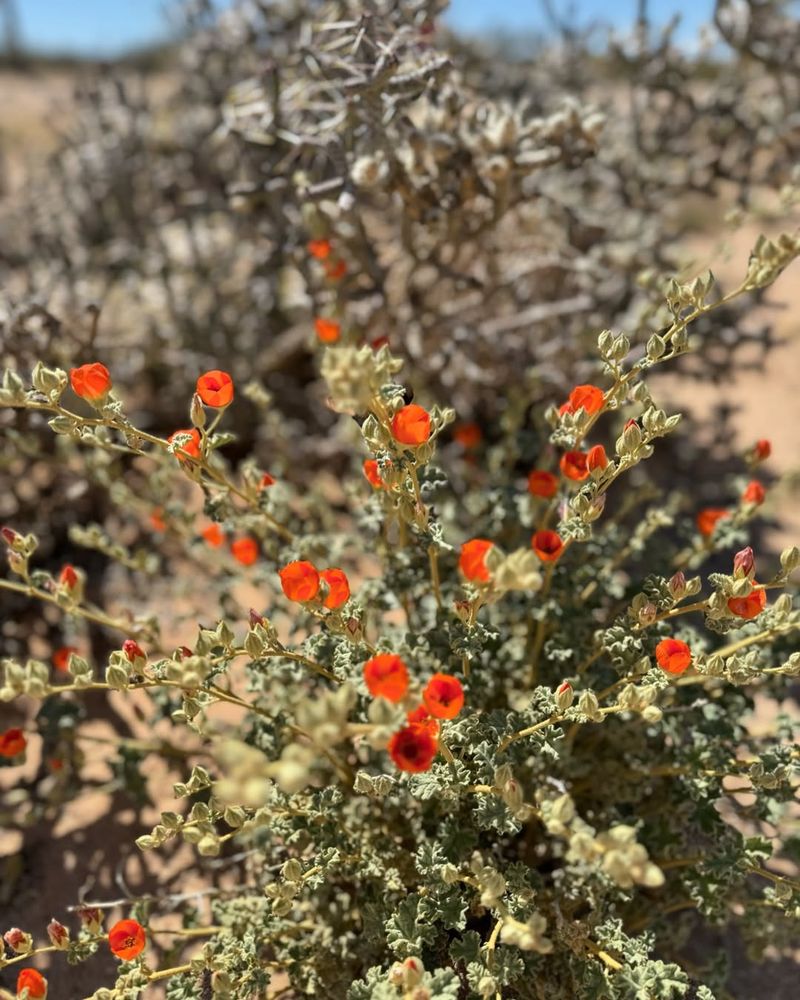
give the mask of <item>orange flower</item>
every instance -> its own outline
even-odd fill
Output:
[[[438,737],[440,727],[438,721],[432,717],[424,705],[419,705],[418,707],[408,712],[407,717],[408,724],[412,726],[420,726],[426,729],[433,737]]]
[[[330,241],[326,239],[313,239],[308,242],[307,247],[309,254],[316,259],[321,260],[326,260],[330,255],[332,248]]]
[[[547,471],[541,470],[532,470],[528,477],[528,490],[532,495],[544,498],[552,498],[556,493],[558,486],[558,478],[553,474]]]
[[[408,670],[403,660],[397,654],[382,653],[373,657],[364,664],[363,671],[364,680],[369,691],[373,697],[382,697],[391,702],[397,703],[405,696],[409,685],[409,677]]]
[[[319,317],[314,320],[314,326],[319,340],[324,343],[335,343],[340,339],[341,329],[340,324],[336,321]]]
[[[219,408],[227,407],[232,401],[234,396],[234,385],[231,377],[228,373],[218,370],[213,370],[205,373],[198,378],[196,385],[196,390],[202,401],[210,407]]]
[[[591,415],[600,411],[603,405],[604,399],[604,394],[602,390],[594,385],[587,384],[577,386],[570,392],[569,401],[573,412],[583,408],[587,414]]]
[[[391,423],[391,432],[396,441],[402,444],[412,446],[418,446],[428,441],[431,431],[431,426],[430,416],[424,408],[415,404],[408,404],[400,409],[394,416]]]
[[[745,597],[732,597],[727,600],[728,607],[732,614],[743,619],[748,620],[755,618],[763,611],[767,603],[767,597],[765,589],[756,585],[749,595]]]
[[[211,546],[215,548],[221,547],[225,540],[223,531],[217,523],[212,523],[204,528],[201,534],[202,538]]]
[[[259,546],[255,539],[248,536],[243,537],[235,540],[231,543],[231,553],[238,562],[245,566],[251,566],[256,562],[259,556]]]
[[[425,707],[432,716],[441,719],[451,719],[456,717],[464,706],[464,693],[460,681],[454,676],[442,673],[435,673],[423,690],[423,700]]]
[[[770,457],[771,453],[771,442],[767,439],[760,439],[755,444],[752,450],[753,461],[763,461]]]
[[[659,642],[655,651],[657,663],[662,669],[668,673],[676,675],[682,674],[691,664],[692,656],[691,650],[687,643],[675,638],[666,638]]]
[[[485,556],[494,545],[490,540],[476,538],[462,544],[459,559],[459,569],[464,577],[472,582],[484,583],[490,581],[490,572],[485,563]]]
[[[72,388],[76,395],[90,402],[95,402],[103,399],[108,393],[112,387],[112,383],[108,369],[99,362],[95,362],[71,369],[69,375]]]
[[[761,505],[764,501],[766,496],[766,491],[762,484],[757,480],[751,480],[748,484],[741,496],[742,503],[757,505]]]
[[[143,951],[146,941],[145,929],[134,919],[124,919],[117,922],[108,932],[108,940],[110,949],[115,956],[125,961],[131,961]]]
[[[574,412],[574,409],[571,403],[567,401],[560,406],[558,412],[560,416],[570,413],[570,414]]]
[[[472,422],[457,425],[453,431],[453,439],[466,450],[474,449],[479,445],[482,439],[482,434],[480,426],[476,423]]]
[[[67,564],[62,569],[59,576],[59,584],[69,590],[74,589],[79,580],[77,572],[71,564]]]
[[[32,1000],[43,1000],[47,997],[48,987],[47,980],[36,970],[32,968],[25,968],[20,971],[18,976],[16,990],[18,998]]]
[[[149,520],[152,528],[158,532],[162,532],[166,531],[167,526],[163,516],[163,508],[157,508],[151,512]]]
[[[64,646],[56,649],[52,656],[52,662],[55,669],[61,672],[67,672],[71,655],[78,652],[77,647],[71,646]]]
[[[18,728],[11,728],[0,734],[0,757],[9,758],[13,758],[18,756],[24,752],[27,742],[22,730]]]
[[[696,519],[696,523],[698,530],[703,536],[707,537],[712,535],[718,521],[729,516],[729,510],[721,508],[706,508],[699,512]]]
[[[321,571],[320,577],[328,586],[328,592],[323,601],[323,605],[327,608],[333,610],[337,609],[346,603],[350,596],[349,581],[344,571],[338,568],[332,568]]]
[[[565,453],[560,460],[560,467],[562,472],[568,479],[576,481],[582,481],[588,477],[589,473],[587,466],[587,458],[586,454],[580,451],[573,450]]]
[[[363,473],[371,485],[376,489],[381,489],[384,485],[380,475],[378,462],[374,459],[366,459],[363,464]]]
[[[606,452],[603,446],[598,444],[592,447],[587,454],[587,467],[590,473],[596,471],[602,471],[609,465]]]
[[[316,597],[319,590],[320,582],[319,574],[313,564],[307,561],[293,561],[284,566],[279,572],[282,588],[285,596],[291,600],[299,602],[307,602],[312,600]]]
[[[172,443],[175,438],[179,435],[189,435],[191,439],[180,447],[175,453],[176,457],[181,461],[186,461],[190,458],[199,458],[201,437],[199,430],[195,429],[182,429],[176,431],[168,437],[168,443]]]
[[[260,481],[259,489],[263,489],[268,488],[275,484],[276,480],[268,473],[264,473]]]
[[[401,770],[413,773],[420,773],[429,769],[437,752],[438,742],[436,738],[427,727],[420,725],[410,725],[393,734],[388,745],[389,754],[397,767]]]
[[[551,530],[540,530],[535,533],[531,540],[531,546],[538,557],[544,562],[555,562],[560,556],[564,548],[564,543],[558,534]]]
[[[344,277],[347,272],[347,267],[345,261],[340,259],[336,261],[327,261],[325,265],[325,273],[330,280],[338,280]]]

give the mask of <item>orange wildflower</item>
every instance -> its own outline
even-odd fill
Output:
[[[146,934],[143,926],[133,919],[124,919],[117,922],[108,932],[108,940],[110,949],[115,956],[125,961],[131,961],[143,951],[146,941]]]
[[[93,362],[70,370],[69,375],[71,386],[76,395],[92,403],[103,399],[108,393],[112,387],[112,381],[108,369],[99,362]]]
[[[490,572],[485,563],[486,554],[494,546],[490,540],[476,538],[462,544],[459,559],[459,570],[466,579],[472,582],[484,583],[490,581]]]
[[[741,502],[747,504],[760,505],[764,502],[766,495],[766,491],[762,483],[757,480],[751,480],[748,484],[741,496]]]
[[[199,430],[194,428],[190,429],[180,429],[171,434],[168,439],[168,443],[172,443],[175,438],[180,435],[190,435],[190,440],[182,445],[175,453],[179,461],[186,461],[190,458],[199,458],[201,437]]]
[[[245,566],[251,566],[257,561],[259,554],[259,546],[254,538],[247,536],[232,541],[230,548],[232,554],[239,563]]]
[[[544,498],[552,498],[555,494],[558,488],[558,478],[552,473],[542,470],[532,470],[528,477],[528,490],[532,495]]]
[[[584,480],[588,477],[589,473],[586,454],[580,451],[575,450],[564,453],[560,460],[560,467],[563,474],[569,479],[575,481],[580,481]]]
[[[564,548],[564,543],[558,534],[551,530],[540,530],[533,535],[531,541],[531,546],[538,557],[544,562],[555,562],[560,556]]]
[[[163,516],[163,508],[157,508],[151,512],[149,520],[152,528],[158,532],[162,532],[166,531],[167,526]]]
[[[325,265],[325,273],[330,280],[338,280],[344,277],[347,272],[347,266],[344,260],[339,259],[335,261],[327,261]]]
[[[431,423],[430,416],[424,408],[415,404],[409,404],[402,407],[393,417],[391,423],[391,432],[396,441],[402,444],[412,446],[418,446],[428,441],[431,431]]]
[[[655,651],[657,663],[665,672],[676,675],[680,675],[690,666],[692,658],[691,650],[687,643],[675,638],[666,638],[659,642]]]
[[[320,581],[319,573],[310,561],[293,561],[284,566],[279,572],[283,592],[288,599],[302,603],[313,600],[319,591]]]
[[[339,323],[333,320],[319,317],[314,320],[314,326],[319,340],[324,343],[335,343],[340,339],[341,327]]]
[[[54,651],[52,655],[52,662],[54,667],[57,671],[64,672],[68,671],[69,662],[71,655],[78,652],[77,647],[71,646],[63,646]]]
[[[590,473],[595,471],[604,470],[609,464],[607,455],[603,446],[599,444],[592,447],[587,454],[586,461],[587,467]]]
[[[223,544],[225,539],[223,531],[217,523],[213,522],[202,530],[201,535],[204,540],[211,546],[215,548],[220,548]]]
[[[419,725],[410,725],[393,734],[388,745],[388,751],[395,765],[401,770],[412,773],[419,773],[429,770],[437,751],[438,743],[436,738],[426,727]]]
[[[234,385],[231,376],[226,372],[218,370],[212,370],[205,373],[198,378],[196,385],[196,391],[203,402],[210,407],[221,408],[228,406],[232,402],[234,395]]]
[[[715,529],[716,525],[720,520],[730,516],[728,510],[723,508],[706,508],[698,513],[696,520],[697,528],[701,535],[707,537],[712,535]]]
[[[380,653],[365,662],[363,669],[363,674],[366,685],[372,697],[382,697],[389,701],[396,703],[403,699],[408,689],[409,683],[408,670],[403,660],[397,654]]]
[[[378,462],[374,459],[366,459],[363,464],[363,471],[364,475],[371,485],[376,489],[381,489],[384,485],[380,475]]]
[[[22,730],[18,728],[10,728],[0,734],[0,757],[7,758],[13,758],[18,756],[23,753],[27,745],[27,741]]]
[[[451,719],[456,717],[464,706],[464,693],[460,681],[454,676],[442,673],[435,673],[423,690],[423,700],[425,707],[433,717],[441,719]]]
[[[424,705],[420,705],[407,713],[407,721],[409,725],[415,725],[420,726],[428,730],[433,737],[438,737],[440,727],[438,721],[432,717]]]
[[[727,600],[728,607],[732,614],[743,619],[748,620],[755,618],[763,611],[767,603],[767,597],[765,589],[762,587],[755,586],[751,593],[745,597],[732,597]]]
[[[752,450],[752,456],[755,461],[763,461],[770,457],[771,453],[771,442],[767,439],[760,439],[755,444]]]
[[[453,439],[466,450],[470,450],[476,448],[480,443],[482,439],[482,434],[480,426],[477,423],[471,422],[457,425],[453,431]]]
[[[346,603],[350,596],[349,581],[344,571],[338,568],[330,568],[320,572],[320,577],[328,586],[328,591],[323,601],[323,605],[327,608],[333,610],[337,609]]]
[[[48,987],[47,980],[36,970],[32,968],[24,968],[19,973],[17,980],[16,992],[18,998],[27,998],[27,1000],[43,1000],[47,997]]]
[[[589,415],[595,414],[601,410],[604,400],[604,392],[599,388],[593,385],[588,384],[576,386],[570,394],[569,399],[572,412],[582,409]]]
[[[313,239],[308,242],[307,247],[309,254],[317,260],[326,260],[330,255],[332,248],[331,242],[326,239]]]

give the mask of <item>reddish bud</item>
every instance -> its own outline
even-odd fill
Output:
[[[77,913],[83,927],[92,935],[98,935],[102,928],[103,918],[102,911],[96,907],[82,907]]]
[[[609,463],[606,452],[603,446],[599,444],[592,447],[587,454],[587,467],[590,473],[606,469]]]
[[[748,546],[736,553],[733,564],[734,577],[741,578],[751,576],[754,570],[754,553],[752,548]]]
[[[252,628],[258,625],[263,625],[265,621],[264,617],[258,613],[252,608],[250,608],[249,613],[249,623],[251,628]]]
[[[67,928],[53,917],[47,926],[47,933],[50,941],[53,946],[59,949],[66,949],[69,943],[70,934]]]
[[[0,734],[0,757],[10,759],[19,756],[24,752],[27,745],[27,741],[22,730],[15,727],[8,729]]]
[[[317,336],[320,342],[325,343],[335,343],[340,339],[341,331],[341,326],[337,321],[319,317],[314,320],[314,325]]]
[[[140,659],[145,661],[146,655],[136,641],[131,639],[126,639],[122,645],[122,651],[130,663],[133,663]]]
[[[757,480],[751,480],[748,484],[741,496],[741,502],[745,504],[760,505],[764,502],[766,495],[766,491],[763,485]]]
[[[33,944],[31,935],[15,927],[4,933],[3,938],[7,945],[17,954],[24,954],[32,950]]]

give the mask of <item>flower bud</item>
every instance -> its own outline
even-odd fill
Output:
[[[637,621],[643,626],[648,626],[654,623],[657,617],[658,612],[656,607],[653,603],[648,601],[640,608],[637,614]]]
[[[739,579],[743,577],[752,578],[754,571],[754,556],[753,549],[748,546],[735,554],[733,566],[733,573],[735,577]]]
[[[31,935],[18,928],[10,928],[3,936],[6,943],[16,954],[25,954],[31,951],[33,947],[33,943]]]
[[[602,721],[603,717],[600,711],[598,700],[594,692],[590,690],[585,690],[580,696],[577,707],[579,711],[592,721]]]
[[[424,973],[424,967],[420,959],[413,957],[409,957],[403,963],[403,986],[408,990],[412,989],[419,984]]]
[[[102,928],[103,918],[101,910],[95,907],[83,907],[77,912],[82,925],[91,935],[95,935],[99,934]]]
[[[193,426],[199,429],[204,429],[206,422],[206,415],[202,400],[199,394],[195,393],[193,396],[190,409],[190,420]]]
[[[285,862],[281,870],[281,874],[286,881],[293,882],[297,882],[302,879],[303,869],[302,863],[293,857]]]
[[[686,579],[685,574],[681,571],[677,571],[668,582],[668,588],[670,593],[674,600],[679,600],[685,596],[686,592]]]
[[[146,660],[146,655],[136,641],[131,639],[126,639],[122,645],[122,651],[129,662],[136,666],[142,666]]]
[[[50,941],[53,946],[58,949],[63,950],[67,948],[69,944],[70,937],[68,929],[53,917],[47,926],[47,933]]]
[[[657,705],[650,705],[645,707],[641,713],[642,718],[646,721],[654,723],[660,721],[664,715],[662,711]]]
[[[555,701],[559,712],[564,712],[571,707],[574,699],[574,691],[572,685],[568,682],[564,681],[557,688],[555,694]]]
[[[800,566],[800,549],[796,546],[791,546],[782,551],[780,557],[781,566],[785,573],[790,574]]]

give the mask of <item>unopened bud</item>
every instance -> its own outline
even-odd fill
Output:
[[[53,917],[47,926],[47,933],[50,941],[53,946],[58,949],[63,950],[67,948],[69,944],[69,932],[67,928]]]
[[[780,559],[781,565],[785,573],[791,573],[800,566],[800,549],[796,546],[791,546],[781,552]]]
[[[679,600],[685,596],[686,592],[686,579],[685,574],[681,571],[677,571],[668,582],[668,588],[670,593],[674,600]]]
[[[77,912],[82,925],[91,935],[98,935],[102,928],[103,918],[101,910],[95,907],[83,907]]]
[[[648,722],[654,723],[660,721],[664,715],[662,711],[657,705],[650,705],[645,707],[641,713],[643,719]]]
[[[753,549],[748,546],[735,554],[733,565],[734,576],[738,578],[746,577],[751,579],[754,572],[754,556]]]
[[[654,623],[657,617],[658,612],[656,607],[653,603],[648,601],[639,610],[637,616],[638,622],[643,626],[648,626]]]
[[[564,712],[571,707],[574,699],[574,690],[569,682],[565,681],[557,687],[555,694],[555,700],[557,708],[560,712]]]
[[[258,625],[263,625],[265,620],[263,616],[258,613],[252,608],[250,608],[249,613],[249,623],[252,628]]]
[[[412,989],[417,986],[420,982],[424,973],[424,967],[420,959],[413,957],[408,957],[403,963],[403,985],[408,990]]]
[[[195,393],[192,399],[190,410],[190,419],[193,426],[199,429],[204,429],[206,422],[206,416],[202,401],[199,394]]]
[[[18,928],[10,928],[3,936],[6,943],[16,954],[25,954],[31,951],[33,947],[33,943],[31,935]]]
[[[122,645],[122,651],[130,663],[135,664],[139,661],[143,663],[146,659],[146,655],[136,641],[131,639],[126,639]]]

